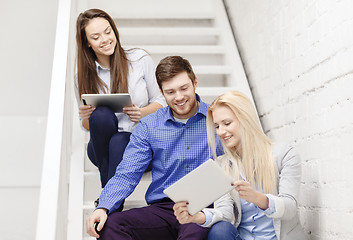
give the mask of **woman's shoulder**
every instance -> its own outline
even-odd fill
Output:
[[[225,154],[218,156],[217,157],[215,160],[215,162],[219,164],[222,168],[226,167],[226,165],[230,165],[233,164],[233,160],[228,156]]]
[[[273,143],[273,154],[274,158],[277,163],[277,164],[284,161],[300,161],[299,156],[294,146],[289,143],[281,142],[275,142],[277,143]]]
[[[274,153],[278,153],[289,150],[290,149],[294,147],[289,143],[285,142],[273,142],[273,149]]]
[[[138,48],[133,48],[129,49],[124,49],[125,52],[127,57],[131,62],[135,62],[140,60],[149,55],[144,49]]]

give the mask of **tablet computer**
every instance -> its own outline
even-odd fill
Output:
[[[188,201],[188,212],[192,215],[197,213],[204,208],[208,206],[221,197],[230,191],[234,188],[231,184],[233,181],[215,161],[210,159],[176,182],[172,185],[165,189],[164,192],[169,198],[175,202],[184,201]]]
[[[123,107],[128,106],[132,106],[131,96],[127,93],[116,93],[114,94],[82,94],[81,97],[83,104],[88,105],[95,106],[93,107],[102,106],[108,106],[114,112],[122,112]]]

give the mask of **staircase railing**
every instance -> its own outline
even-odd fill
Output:
[[[67,225],[67,206],[69,178],[69,163],[71,151],[71,129],[72,111],[70,78],[72,80],[72,75],[70,68],[68,67],[70,63],[69,50],[70,18],[71,14],[71,0],[58,0],[58,8],[57,23],[53,63],[51,83],[47,124],[42,173],[40,195],[36,234],[36,240],[61,239],[66,239]]]

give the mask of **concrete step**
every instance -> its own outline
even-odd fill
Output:
[[[137,19],[131,18],[115,18],[114,21],[117,25],[118,29],[126,27],[130,28],[137,27],[150,27],[171,28],[183,27],[194,28],[198,28],[203,27],[205,28],[214,26],[214,18],[206,16],[205,18],[199,17],[201,18],[171,18],[173,17],[167,18],[141,18]]]
[[[210,104],[214,101],[215,98],[224,93],[229,91],[236,90],[235,88],[229,87],[198,87],[196,90],[196,91],[200,96],[202,100],[203,101]]]
[[[235,88],[231,87],[200,87],[198,88],[197,89],[197,93],[201,95],[210,96],[218,96],[224,93],[229,91],[236,90]]]
[[[217,36],[221,33],[220,32],[217,28],[213,27],[173,27],[167,26],[169,27],[121,27],[118,29],[120,34],[126,36],[126,35],[139,36],[147,36],[151,35],[158,36],[213,36]]]
[[[128,48],[141,48],[146,50],[151,54],[158,54],[173,55],[194,54],[208,55],[215,54],[224,54],[226,51],[225,47],[216,45],[139,45],[135,46],[129,45],[123,47]],[[194,63],[194,65],[196,64],[198,63]]]
[[[100,196],[102,189],[100,185],[100,179],[99,172],[97,171],[94,171],[90,172],[85,172],[84,175],[84,206],[88,206],[92,205],[93,207],[93,202]],[[139,183],[132,194],[126,199],[126,202],[131,201],[133,205],[135,205],[142,202],[145,202],[144,198],[148,187],[151,182],[152,178],[152,173],[150,172],[146,172],[148,173],[144,173]]]
[[[197,53],[180,53],[173,51],[175,52],[170,52],[162,53],[164,52],[158,53],[154,52],[152,53],[150,52],[152,58],[156,65],[158,64],[160,60],[167,56],[172,55],[176,55],[181,56],[189,60],[193,67],[195,64],[199,66],[208,66],[212,65],[217,66],[221,66],[225,64],[224,57],[224,53],[218,53],[208,54],[207,52]]]
[[[94,200],[99,196],[101,190],[100,187],[94,187],[90,185],[90,187],[86,188],[87,185],[92,184],[100,184],[99,176],[99,172],[85,172],[84,176],[85,178],[84,184],[85,188],[84,195],[85,197],[83,205],[83,234],[84,238],[90,239],[86,232],[86,228],[85,224],[86,220],[94,210],[95,208],[94,204]],[[147,206],[145,199],[145,194],[150,183],[152,179],[152,173],[147,171],[142,177],[140,182],[137,186],[132,194],[125,200],[124,209],[123,211],[128,210],[132,208],[136,208],[140,207]]]
[[[199,65],[195,66],[194,65],[193,69],[196,75],[197,74],[229,74],[232,72],[232,68],[230,66],[214,65],[206,65],[202,66]]]
[[[125,44],[134,45],[217,45],[219,42],[219,32],[216,28],[210,27],[128,27],[119,28],[120,38],[122,45],[127,45]]]
[[[188,18],[195,19],[210,18],[214,16],[214,0],[185,0],[171,1],[159,0],[137,1],[115,0],[107,0],[103,1],[99,0],[89,0],[84,6],[86,9],[91,8],[95,8],[106,9],[111,16],[118,19],[157,19],[155,18],[164,19],[168,19],[172,18],[179,19]]]

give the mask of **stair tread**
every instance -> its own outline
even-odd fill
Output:
[[[230,66],[220,65],[204,65],[200,66],[200,65],[198,66],[194,66],[193,69],[196,74],[229,74],[232,72],[232,68]]]
[[[112,12],[110,15],[116,21],[122,20],[122,19],[126,20],[133,19],[158,19],[162,20],[169,19],[191,19],[189,20],[196,19],[214,19],[215,15],[212,13],[206,12],[202,12],[198,13],[194,12],[190,13],[191,12],[181,12],[179,11],[175,13],[176,12],[157,12],[159,13],[148,11],[142,11],[135,14],[127,13],[126,14],[120,13],[118,16]]]
[[[153,54],[163,54],[168,53],[183,54],[187,53],[192,54],[223,54],[227,51],[226,50],[224,46],[216,45],[142,45],[138,46],[123,46],[126,48],[140,48],[144,49],[150,53]]]
[[[229,91],[232,91],[237,90],[233,87],[198,87],[196,90],[196,92],[200,95],[213,96],[217,96]]]
[[[119,28],[119,32],[122,36],[131,35],[159,35],[163,36],[170,35],[178,35],[176,36],[183,35],[219,35],[220,31],[216,28],[212,27],[121,27]]]

